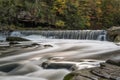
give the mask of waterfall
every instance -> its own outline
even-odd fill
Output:
[[[6,36],[7,37],[10,35],[10,31],[0,31],[0,41],[5,41],[6,40]]]
[[[106,41],[106,37],[107,33],[106,31],[102,31],[102,33],[98,36],[98,40],[105,41]]]
[[[22,36],[20,32],[18,31],[13,31],[10,35],[10,36],[15,37],[21,37]]]
[[[56,30],[54,31],[20,31],[22,35],[39,35],[43,36],[47,38],[60,39],[75,39],[90,40],[99,40],[103,41],[106,40],[106,36],[107,32],[104,30]]]
[[[11,32],[10,36],[20,37],[24,36],[37,35],[38,35],[42,38],[43,36],[43,38],[58,39],[75,39],[90,40],[98,40],[105,41],[106,39],[107,32],[104,30],[55,30],[41,31],[33,31],[35,30],[31,31],[30,30],[28,31],[15,31]]]

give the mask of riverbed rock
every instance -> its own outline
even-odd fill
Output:
[[[119,42],[120,42],[120,25],[119,27],[113,26],[115,27],[110,28],[106,31],[108,31],[108,36],[110,41]]]
[[[115,65],[120,66],[120,59],[110,59],[105,62],[113,65]]]
[[[0,71],[3,72],[9,72],[18,67],[19,66],[21,65],[18,63],[7,63],[5,64],[0,64]]]
[[[64,80],[120,80],[120,66],[116,65],[117,64],[119,64],[117,62],[118,62],[120,62],[118,61],[120,60],[116,61],[109,60],[105,63],[102,63],[101,62],[100,67],[93,68],[80,70],[75,71],[69,74],[64,77]],[[114,62],[115,64],[113,64]]]
[[[63,69],[72,70],[72,71],[77,69],[78,68],[74,65],[76,64],[68,63],[61,63],[57,62],[59,63],[55,62],[45,61],[47,62],[43,62],[41,66],[45,69]]]
[[[31,41],[29,40],[24,38],[18,37],[8,37],[7,36],[6,41],[14,42],[12,41]]]

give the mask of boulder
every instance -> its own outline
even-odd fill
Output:
[[[110,28],[106,31],[108,31],[108,36],[110,41],[119,42],[120,42],[120,27],[115,27],[115,26],[111,28]]]

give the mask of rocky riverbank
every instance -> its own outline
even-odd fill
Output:
[[[117,27],[115,26],[107,30],[108,32],[108,36],[110,41],[116,42],[120,42],[120,27]]]
[[[100,67],[93,68],[80,70],[75,71],[71,73],[66,76],[65,76],[64,80],[120,80],[120,59],[114,59],[112,60],[108,60],[104,63],[102,63],[101,62]]]

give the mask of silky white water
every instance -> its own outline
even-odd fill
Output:
[[[99,63],[111,58],[115,58],[120,56],[120,54],[115,53],[111,53],[120,50],[120,46],[117,46],[115,43],[106,41],[88,40],[82,40],[64,39],[49,39],[43,36],[33,34],[35,35],[21,36],[23,37],[39,44],[44,45],[50,45],[53,47],[50,47],[43,49],[35,51],[28,52],[24,52],[20,54],[16,55],[8,56],[0,58],[1,65],[3,65],[3,62],[9,62],[10,65],[15,63],[19,64],[19,66],[12,70],[8,72],[0,72],[0,80],[63,80],[64,76],[70,72],[69,70],[65,69],[44,69],[40,66],[42,62],[46,61],[48,59],[46,58],[52,57],[56,58],[60,60],[60,62],[56,62],[56,61],[53,63],[63,63],[67,64],[68,63],[75,64],[78,68],[79,69],[89,68],[97,66],[99,66]],[[84,60],[81,62],[77,62],[73,60],[81,60],[79,59]]]

